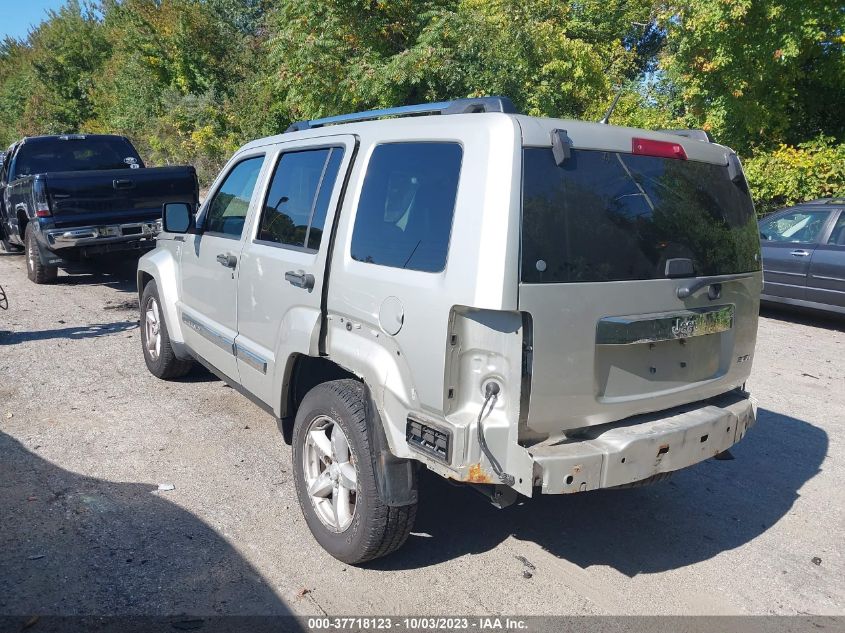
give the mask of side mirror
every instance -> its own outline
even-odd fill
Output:
[[[188,233],[194,224],[194,216],[191,210],[191,205],[184,203],[164,203],[162,213],[162,227],[165,232],[178,233]]]

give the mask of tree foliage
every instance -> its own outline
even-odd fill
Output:
[[[707,129],[722,141],[741,151],[776,148],[780,143],[797,144],[825,133],[842,140],[845,135],[845,119],[841,116],[845,92],[845,7],[829,0],[685,0],[667,3],[661,10],[659,19],[667,31],[667,44],[661,56],[667,107],[671,108],[683,124]]]
[[[555,0],[396,0],[383,2],[336,0],[293,0],[282,4],[272,17],[274,36],[270,42],[271,57],[279,71],[275,82],[291,114],[297,117],[367,108],[485,94],[506,94],[525,112],[539,115],[582,116],[595,113],[609,100],[614,84],[635,76],[647,64],[639,43],[648,51],[655,36],[634,23],[648,23],[651,9],[650,2],[612,0],[608,2],[563,3]]]
[[[831,138],[821,137],[795,146],[782,145],[770,152],[763,152],[745,162],[744,166],[749,183],[757,199],[757,211],[762,214],[809,199],[824,197],[845,197],[845,144],[835,144]]]
[[[701,126],[743,154],[759,208],[844,190],[845,178],[841,169],[845,128],[840,106],[845,100],[845,9],[825,0],[444,0],[69,0],[23,39],[0,41],[0,144],[27,134],[82,131],[116,132],[128,135],[154,163],[193,162],[206,182],[240,142],[282,131],[290,121],[370,108],[486,94],[507,94],[526,114],[599,119],[619,89],[623,92],[612,122],[650,128]]]

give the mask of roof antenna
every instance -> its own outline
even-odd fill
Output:
[[[607,125],[612,114],[617,104],[622,93],[624,87],[621,85],[615,96],[612,103],[602,119],[598,123]]]

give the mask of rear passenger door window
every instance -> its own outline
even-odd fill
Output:
[[[264,203],[256,237],[261,242],[314,250],[319,250],[330,198],[338,175],[344,149],[335,147],[283,153],[276,166]]]
[[[445,269],[463,153],[461,145],[453,142],[406,142],[377,145],[372,154],[362,188],[352,235],[351,257],[357,261],[392,267],[428,272],[439,272]]]

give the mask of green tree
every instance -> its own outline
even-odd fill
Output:
[[[25,44],[15,39],[7,38],[0,43],[0,150],[4,149],[23,134],[26,126],[24,115],[30,94],[30,90],[35,81],[34,73],[31,62],[31,49]]]
[[[668,35],[660,63],[663,73],[664,103],[684,125],[709,129],[717,139],[745,152],[755,148],[772,148],[780,143],[797,144],[825,133],[845,141],[845,120],[842,116],[842,104],[845,99],[845,11],[840,4],[826,0],[686,0],[682,2],[667,1],[661,8],[660,21]]]
[[[195,162],[204,181],[210,179],[218,166],[240,141],[238,118],[232,110],[233,99],[240,94],[245,76],[254,74],[252,67],[261,57],[250,35],[238,30],[249,26],[246,22],[236,25],[240,4],[249,9],[254,3],[209,3],[199,0],[108,0],[104,5],[104,27],[113,52],[94,94],[100,130],[125,132],[156,162]]]
[[[99,72],[111,52],[100,23],[92,7],[74,0],[70,0],[57,11],[50,11],[47,18],[29,36],[30,53],[28,58],[32,71],[32,80],[26,105],[22,117],[28,123],[22,128],[27,129],[35,122],[41,132],[71,132],[79,130],[93,116],[92,90]]]
[[[845,144],[834,144],[830,138],[821,137],[795,146],[782,145],[770,152],[761,152],[744,163],[745,172],[756,201],[758,215],[763,215],[780,207],[792,205],[798,202],[823,197],[845,197]]]
[[[272,18],[271,58],[278,69],[275,82],[288,110],[296,119],[366,108],[482,94],[504,94],[511,97],[522,110],[533,114],[579,116],[600,112],[609,100],[613,85],[636,74],[645,65],[643,53],[654,42],[654,32],[639,25],[650,23],[651,2],[562,3],[555,0],[402,0],[387,1],[291,0],[280,5]]]
[[[216,15],[218,19],[227,25],[234,28],[243,35],[258,35],[264,27],[264,16],[270,0],[206,0],[209,7]]]

